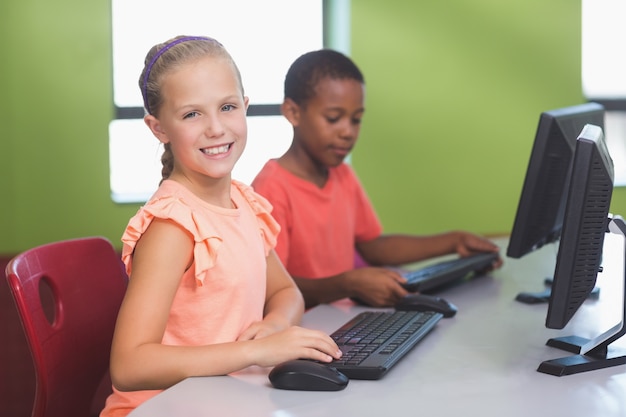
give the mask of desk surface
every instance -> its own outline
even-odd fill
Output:
[[[626,366],[621,366],[561,377],[536,372],[539,362],[570,355],[566,352],[544,345],[548,338],[575,334],[585,337],[594,337],[619,321],[621,304],[623,247],[619,236],[607,235],[603,273],[597,278],[601,292],[599,300],[587,300],[571,322],[562,330],[545,329],[546,304],[526,305],[513,300],[519,291],[538,291],[543,289],[543,280],[553,273],[557,248],[548,246],[519,260],[506,258],[502,269],[438,293],[458,306],[456,317],[441,320],[432,332],[379,381],[351,380],[345,390],[337,392],[282,391],[272,388],[267,378],[269,368],[253,367],[229,376],[188,378],[137,408],[130,417],[186,416],[272,416],[279,417],[335,415],[376,417],[391,414],[442,416],[576,416],[593,417],[626,416]],[[331,332],[364,308],[343,301],[328,305],[319,306],[304,314],[303,326]],[[507,240],[497,240],[505,254]],[[618,340],[614,345],[626,348],[625,341]]]

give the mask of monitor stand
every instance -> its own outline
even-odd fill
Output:
[[[535,292],[522,292],[518,293],[515,299],[517,301],[526,304],[544,304],[549,302],[551,295],[551,290],[553,281],[553,277],[546,277],[544,280],[545,289],[543,291]],[[588,296],[588,299],[599,299],[600,291],[599,287],[595,287]],[[551,242],[554,249],[554,257],[558,257],[558,244],[561,240],[555,239]]]
[[[622,279],[623,283],[622,316],[620,322],[599,336],[593,339],[588,339],[576,336],[571,336],[549,339],[546,345],[577,354],[571,356],[545,361],[540,364],[536,371],[556,376],[563,376],[626,364],[626,350],[613,347],[609,345],[623,336],[626,332],[624,325],[626,321],[626,224],[621,217],[614,217],[609,223],[609,232],[622,235],[624,244],[623,272]]]
[[[549,301],[551,294],[552,278],[545,278],[544,283],[547,287],[544,291],[536,292],[521,292],[517,294],[515,300],[526,304],[537,304],[550,302]],[[600,291],[600,287],[595,287],[590,293],[587,298],[596,300],[599,299]]]

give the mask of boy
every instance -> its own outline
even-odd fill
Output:
[[[362,73],[348,57],[334,50],[324,49],[304,54],[294,61],[286,75],[282,113],[293,126],[292,146],[280,158],[268,161],[252,183],[254,189],[269,200],[275,208],[271,213],[281,226],[276,252],[304,295],[306,308],[348,297],[354,298],[372,306],[393,306],[408,293],[401,285],[405,280],[399,273],[384,267],[404,264],[455,252],[462,256],[480,252],[498,252],[498,247],[488,240],[467,232],[458,231],[429,236],[384,235],[378,218],[364,190],[352,169],[344,161],[356,143],[364,110],[365,83]],[[370,266],[355,268],[355,250]],[[501,265],[500,259],[493,267]]]

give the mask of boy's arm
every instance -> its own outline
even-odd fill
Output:
[[[408,292],[399,284],[406,281],[400,274],[390,269],[382,268],[367,267],[352,270],[333,276],[325,278],[312,279],[293,277],[303,295],[306,309],[311,308],[319,304],[333,302],[345,298],[357,299],[371,306],[382,307],[393,306],[401,298],[405,296]]]
[[[329,303],[340,299],[352,296],[348,282],[347,273],[343,273],[335,276],[324,278],[314,279],[294,277],[293,278],[303,295],[306,309],[311,308],[319,304]]]
[[[480,252],[499,252],[499,247],[489,240],[477,235],[463,231],[453,231],[435,235],[421,236],[396,234],[392,235],[383,235],[370,241],[357,243],[356,247],[362,258],[372,265],[385,266],[400,265],[439,256],[455,253],[465,256]]]

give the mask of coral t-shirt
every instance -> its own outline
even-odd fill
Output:
[[[170,219],[188,231],[195,239],[193,264],[183,276],[173,302],[162,342],[168,345],[204,345],[235,341],[242,332],[254,322],[262,320],[266,293],[266,257],[274,246],[280,228],[270,214],[271,205],[245,184],[233,181],[231,187],[231,198],[237,208],[229,209],[215,206],[202,201],[181,184],[171,180],[165,180],[154,195],[129,222],[122,239],[123,243],[122,257],[132,281],[132,254],[136,244],[154,218]],[[140,404],[161,391],[143,391],[121,392],[114,389],[101,413],[102,417],[125,416]]]
[[[276,160],[269,160],[253,181],[252,185],[256,192],[267,198],[273,207],[272,216],[279,222],[281,229],[276,248],[276,252],[290,274],[299,278],[321,278],[331,276],[354,269],[355,243],[375,239],[382,233],[382,226],[366,193],[351,167],[345,163],[330,169],[326,184],[321,188],[312,183],[294,175],[279,165]]]

